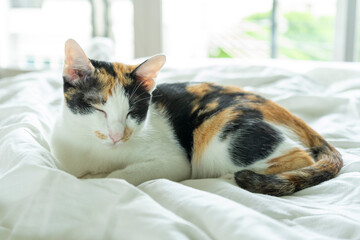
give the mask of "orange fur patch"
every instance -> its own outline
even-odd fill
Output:
[[[93,132],[95,133],[95,134],[99,139],[106,140],[108,137],[104,134],[98,131]]]
[[[192,104],[192,113],[194,113],[200,107],[199,102],[199,100],[207,94],[208,94],[215,91],[210,87],[214,85],[215,84],[209,83],[201,83],[203,84],[191,85],[187,86],[186,90],[190,93],[196,95],[197,97]],[[206,109],[205,109],[198,113],[201,114],[210,111],[211,108],[214,109],[218,106],[218,102],[214,102],[207,104]]]
[[[202,111],[206,112],[209,112],[214,110],[219,106],[219,102],[215,100],[215,101],[212,102],[207,104],[205,107],[206,108]]]
[[[297,148],[282,156],[272,159],[266,162],[270,165],[263,173],[266,174],[275,174],[289,171],[299,169],[304,167],[313,165],[315,163],[314,160],[307,152]]]
[[[234,93],[245,92],[242,88],[235,86],[222,86],[224,87],[223,90],[220,91],[221,94],[229,94]]]
[[[126,86],[131,84],[131,80],[130,78],[126,76],[126,74],[130,74],[133,70],[135,70],[138,65],[128,65],[120,63],[114,63],[112,64],[118,80],[121,85]]]
[[[200,106],[198,102],[199,101],[194,101],[192,104],[192,108],[191,113],[193,113],[198,110]]]
[[[133,129],[131,129],[126,126],[124,132],[124,134],[121,140],[124,142],[128,141],[131,136],[133,132]]]
[[[198,112],[198,116],[200,116],[202,114],[210,112],[214,110],[219,106],[219,102],[216,100],[212,102],[207,104],[204,109],[202,109]],[[199,106],[200,105],[195,105],[195,106],[192,110],[192,112],[196,111]]]
[[[116,84],[116,79],[111,75],[107,73],[105,69],[101,68],[96,71],[96,76],[99,81],[103,87],[102,95],[103,95],[105,101],[107,101],[108,97],[111,96],[112,96],[112,88],[113,90]]]
[[[247,95],[246,98],[250,101],[258,101],[259,99],[260,98],[256,95],[250,94],[252,95]]]
[[[198,96],[199,97],[203,97],[205,95],[214,91],[211,87],[211,86],[215,84],[209,83],[201,83],[203,84],[195,85],[190,85],[186,87],[186,90],[190,93]]]
[[[228,108],[217,114],[213,116],[205,121],[194,131],[193,158],[194,163],[199,162],[203,153],[210,142],[217,133],[222,129],[224,125],[230,121],[234,120],[240,113],[231,108]]]

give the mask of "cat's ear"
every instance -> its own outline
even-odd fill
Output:
[[[84,80],[86,76],[91,75],[92,73],[95,69],[92,65],[90,61],[87,57],[82,49],[77,42],[72,39],[70,39],[66,41],[65,46],[65,62],[63,71],[63,75],[64,79],[70,83],[75,83],[80,80]]]
[[[151,92],[155,87],[155,81],[158,74],[161,69],[165,63],[166,59],[165,55],[155,55],[144,62],[137,67],[132,73],[132,76],[138,81],[142,81],[143,85],[148,92]]]

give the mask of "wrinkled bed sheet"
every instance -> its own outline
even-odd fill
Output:
[[[80,180],[66,173],[49,151],[49,132],[57,114],[62,96],[62,80],[60,71],[32,73],[0,80],[0,239],[191,239],[360,239],[360,64],[354,64],[270,61],[258,62],[230,61],[187,61],[183,65],[170,61],[160,75],[160,82],[195,81],[207,81],[241,86],[270,98],[302,118],[339,150],[344,158],[345,165],[337,178],[282,198],[250,193],[221,179],[188,180],[180,183],[160,179],[147,182],[135,187],[120,179],[98,179]]]

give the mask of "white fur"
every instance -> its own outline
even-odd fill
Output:
[[[136,185],[151,179],[162,178],[167,178],[176,181],[180,181],[189,178],[191,169],[188,161],[186,155],[178,144],[173,135],[167,120],[163,117],[151,107],[149,111],[147,119],[139,127],[132,118],[126,119],[128,108],[122,89],[118,88],[116,93],[113,98],[110,97],[103,109],[107,114],[106,119],[104,114],[100,112],[95,112],[87,115],[73,114],[64,104],[62,108],[62,113],[55,125],[51,142],[52,150],[56,157],[61,161],[64,166],[66,171],[78,177],[86,176],[89,177],[109,174],[108,177],[124,178],[129,182]],[[93,131],[99,131],[105,134],[109,134],[108,128],[115,128],[110,124],[120,123],[124,126],[127,125],[135,130],[128,141],[115,144],[109,139],[103,140],[96,137]]]
[[[206,148],[199,161],[194,161],[192,165],[192,178],[208,178],[219,177],[228,173],[233,173],[245,168],[237,166],[232,163],[228,149],[230,142],[229,144],[230,139],[222,141],[220,139],[219,133],[213,137],[209,144]]]

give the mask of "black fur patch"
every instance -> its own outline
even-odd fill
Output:
[[[166,111],[174,129],[176,135],[179,142],[186,152],[189,160],[191,160],[192,153],[193,139],[193,133],[195,126],[196,119],[194,114],[191,114],[192,107],[192,103],[195,97],[186,91],[187,83],[177,83],[175,84],[160,84],[153,92],[153,99],[152,101],[156,104],[161,104],[166,107]]]
[[[80,80],[73,84],[68,81],[68,80],[64,78],[64,83],[63,87],[65,95],[67,105],[74,114],[89,114],[95,111],[91,106],[92,101],[97,101],[94,99],[90,99],[85,97],[86,93],[93,92],[100,92],[102,88],[101,84],[100,84],[96,78],[90,75],[84,75],[84,79],[80,79]]]
[[[95,68],[100,69],[102,68],[103,69],[109,74],[113,76],[114,77],[116,77],[116,74],[114,69],[112,63],[103,61],[100,61],[89,59],[91,63]]]
[[[130,111],[129,114],[132,118],[136,119],[137,122],[140,123],[145,120],[150,103],[151,99],[151,94],[147,92],[141,84],[141,82],[137,82],[134,78],[131,85],[124,86],[125,93],[126,93],[129,100]]]
[[[241,115],[237,121],[237,125],[231,126],[234,130],[230,137],[231,137],[231,141],[229,149],[232,161],[237,165],[242,166],[250,165],[256,161],[265,158],[271,154],[283,139],[282,135],[276,130],[267,123],[263,121],[256,118],[252,118],[245,114],[246,115]]]
[[[241,111],[241,114],[239,114],[239,117],[225,126],[220,136],[222,140],[226,139],[229,134],[232,134],[239,129],[240,129],[252,122],[258,122],[262,121],[263,117],[262,113],[256,109],[250,108],[245,105],[241,105],[236,107],[237,110]]]
[[[318,184],[328,180],[334,178],[336,174],[334,172],[328,171],[321,171],[316,173],[310,177],[310,179],[305,187],[309,187],[314,186]]]

